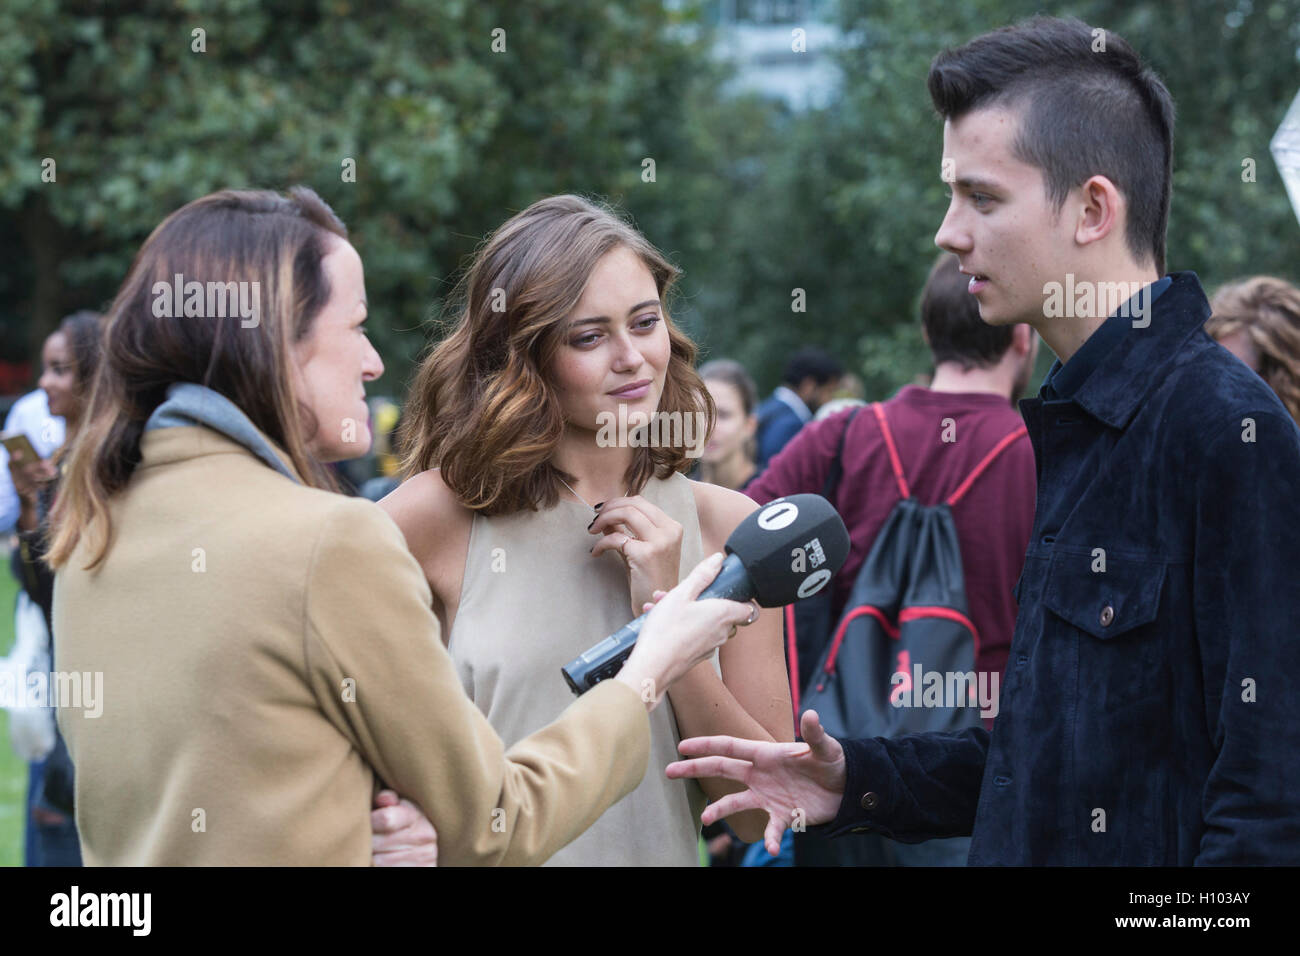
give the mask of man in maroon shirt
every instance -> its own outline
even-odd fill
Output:
[[[957,257],[944,253],[933,266],[920,302],[924,336],[932,352],[935,370],[930,388],[907,386],[883,405],[912,495],[924,504],[936,504],[949,496],[999,442],[1024,424],[1014,405],[1027,385],[1037,356],[1037,336],[1028,325],[990,326],[980,321],[977,300],[967,292],[968,277],[959,273]],[[1033,520],[1036,484],[1031,442],[1022,438],[1006,448],[952,510],[960,545],[970,617],[981,637],[975,671],[999,674],[1000,684],[1018,612],[1012,592],[1022,568]],[[822,491],[842,441],[842,473],[833,500],[850,533],[850,555],[832,585],[833,618],[837,621],[855,578],[891,510],[899,500],[899,491],[876,416],[847,410],[805,426],[744,491],[759,504],[794,493]]]

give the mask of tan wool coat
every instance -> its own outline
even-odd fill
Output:
[[[111,500],[113,543],[103,566],[88,572],[85,540],[56,577],[53,622],[57,670],[103,673],[102,716],[64,709],[57,715],[76,769],[76,817],[86,863],[116,865],[368,865],[371,859],[370,802],[381,781],[420,806],[438,830],[439,865],[540,864],[636,787],[647,769],[650,737],[646,708],[635,690],[607,680],[508,751],[465,693],[440,636],[427,582],[398,529],[376,504],[298,485],[213,429],[195,426],[148,430],[140,443],[143,459],[126,489]]]

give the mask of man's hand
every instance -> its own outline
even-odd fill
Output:
[[[372,866],[437,866],[437,834],[432,824],[417,806],[390,790],[382,790],[376,795],[371,816],[372,832]]]
[[[701,821],[707,825],[733,813],[762,808],[770,817],[763,839],[770,855],[778,856],[782,833],[801,813],[804,824],[813,825],[829,822],[837,816],[846,784],[846,767],[842,746],[822,728],[815,711],[805,711],[801,721],[802,743],[759,742],[724,736],[690,738],[680,742],[678,749],[684,755],[698,758],[669,763],[665,771],[669,778],[723,777],[743,783],[749,789],[724,796],[704,809]]]

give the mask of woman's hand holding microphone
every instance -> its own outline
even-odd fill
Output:
[[[643,605],[649,612],[632,652],[614,679],[626,684],[638,692],[652,711],[670,685],[736,633],[737,629],[758,619],[756,605],[715,598],[696,600],[701,592],[717,577],[724,560],[720,552],[707,557],[669,592],[653,591],[654,601]]]

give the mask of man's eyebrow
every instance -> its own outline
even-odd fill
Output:
[[[607,316],[597,316],[572,321],[570,328],[586,324],[608,324],[610,320]],[[655,298],[638,303],[627,310],[629,316],[641,309],[651,305],[658,306],[660,303],[659,299]]]
[[[986,190],[995,190],[999,189],[999,185],[996,181],[974,177],[958,177],[954,184],[965,190],[979,189]]]

